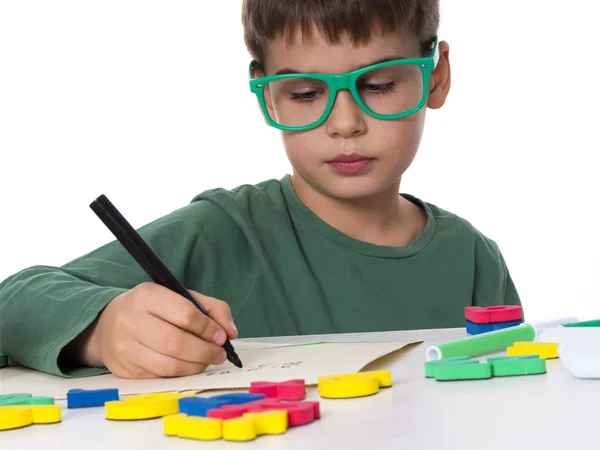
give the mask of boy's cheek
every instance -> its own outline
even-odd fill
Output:
[[[321,162],[329,157],[329,152],[334,151],[333,143],[325,136],[320,136],[314,131],[319,131],[318,129],[301,132],[286,132],[283,136],[283,142],[287,155],[290,160],[311,161],[317,161]]]
[[[371,124],[368,134],[362,140],[364,146],[364,151],[376,157],[382,158],[391,157],[397,157],[403,155],[412,156],[418,149],[423,131],[423,121],[421,117],[416,117],[403,119],[395,121],[381,121]]]

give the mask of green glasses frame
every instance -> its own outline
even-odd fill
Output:
[[[376,64],[341,74],[323,74],[313,73],[285,74],[256,78],[252,78],[254,69],[259,66],[255,60],[251,61],[249,69],[250,89],[257,97],[267,122],[272,126],[281,130],[290,131],[305,131],[320,126],[328,117],[333,107],[338,91],[345,89],[350,91],[354,99],[363,110],[374,118],[385,120],[394,120],[408,116],[420,110],[426,103],[430,74],[435,68],[439,60],[438,37],[432,41],[430,57],[400,59]],[[423,78],[423,89],[420,103],[413,108],[398,114],[389,115],[379,114],[371,110],[363,101],[356,88],[356,80],[365,73],[371,70],[398,64],[411,64],[419,67]],[[328,103],[321,117],[315,122],[302,126],[287,126],[276,123],[271,118],[265,101],[264,88],[271,81],[289,78],[300,78],[318,79],[328,85],[330,91]]]

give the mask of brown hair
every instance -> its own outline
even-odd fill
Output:
[[[436,36],[439,24],[439,0],[243,0],[242,18],[245,44],[252,57],[260,63],[264,62],[266,42],[285,36],[289,40],[293,39],[295,30],[300,30],[303,35],[308,34],[312,26],[316,26],[330,44],[338,42],[342,34],[347,34],[354,43],[363,43],[369,40],[375,24],[379,24],[383,33],[405,27],[420,39],[424,53],[429,50],[431,42]]]

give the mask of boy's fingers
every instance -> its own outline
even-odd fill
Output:
[[[148,372],[156,377],[164,378],[171,377],[176,377],[194,375],[202,372],[206,369],[207,365],[198,363],[193,363],[176,359],[159,353],[151,349],[140,343],[136,343],[133,364]]]
[[[223,345],[226,339],[226,333],[215,321],[205,315],[194,305],[187,299],[159,285],[154,294],[141,300],[147,302],[147,310],[153,315],[195,335],[208,342],[212,342],[218,345]]]
[[[112,367],[108,367],[112,374],[120,378],[129,379],[143,379],[154,378],[157,376],[152,374],[138,366],[129,362],[126,366],[115,362],[112,362]]]
[[[224,363],[226,356],[225,350],[221,346],[207,342],[194,335],[183,330],[172,324],[152,315],[146,315],[146,318],[140,323],[137,331],[136,340],[147,347],[161,354],[180,360],[198,364],[210,365]]]
[[[204,308],[212,319],[220,325],[227,333],[230,339],[234,339],[238,337],[238,332],[232,318],[231,310],[228,304],[224,301],[198,293],[194,291],[189,291],[194,297]]]

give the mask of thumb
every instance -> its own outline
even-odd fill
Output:
[[[208,313],[209,317],[224,329],[227,334],[229,339],[235,339],[238,335],[238,331],[233,321],[230,307],[226,302],[197,292],[192,290],[189,291],[192,295]]]

